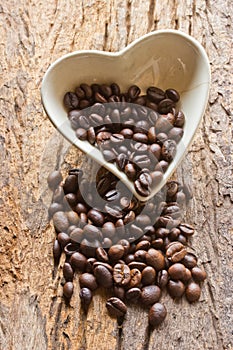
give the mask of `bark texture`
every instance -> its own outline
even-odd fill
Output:
[[[108,350],[173,350],[233,349],[232,269],[233,201],[232,176],[233,161],[232,124],[232,25],[233,9],[231,0],[143,0],[40,0],[2,0],[0,7],[0,52],[1,56],[0,75],[0,205],[1,209],[0,234],[0,350],[32,350],[60,349],[85,350],[97,349]],[[169,296],[162,297],[168,308],[168,315],[161,328],[151,331],[147,328],[147,313],[138,307],[130,307],[125,322],[119,327],[116,321],[108,316],[105,308],[106,294],[102,291],[97,292],[86,316],[80,308],[78,281],[76,276],[74,294],[70,306],[66,306],[62,298],[62,260],[58,269],[53,269],[52,248],[55,235],[52,225],[48,222],[47,209],[52,196],[47,187],[46,177],[54,169],[61,168],[65,175],[71,164],[88,164],[82,154],[68,145],[54,128],[43,111],[40,99],[40,86],[43,75],[50,64],[63,54],[80,49],[96,49],[110,51],[117,51],[147,32],[166,28],[180,29],[192,35],[203,44],[209,57],[212,70],[212,84],[208,107],[201,126],[185,159],[177,171],[176,176],[191,185],[195,197],[186,211],[186,220],[195,225],[196,233],[192,240],[192,247],[208,273],[208,280],[204,283],[201,300],[193,306],[183,300],[176,304]]]

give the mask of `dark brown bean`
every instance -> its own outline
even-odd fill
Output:
[[[178,242],[171,242],[167,247],[166,251],[166,255],[169,260],[174,263],[181,261],[185,256],[187,252],[187,249],[182,243]]]
[[[113,271],[113,278],[116,284],[123,286],[127,285],[130,281],[131,277],[130,273],[130,269],[127,264],[122,263],[118,263],[114,266]]]
[[[180,263],[177,263],[173,264],[173,265],[169,267],[168,272],[171,278],[171,279],[176,280],[180,280],[178,279],[182,280],[185,275],[186,271],[186,269],[184,265]]]
[[[57,211],[53,216],[53,222],[54,226],[58,233],[59,232],[66,232],[69,226],[69,222],[66,213],[62,211]]]
[[[83,271],[85,271],[86,266],[87,262],[87,260],[85,256],[79,252],[75,252],[75,253],[71,255],[70,262],[71,266],[76,270]]]
[[[149,313],[149,323],[152,327],[156,327],[160,325],[164,320],[166,318],[167,312],[167,311],[164,305],[160,303],[156,303],[150,308]]]
[[[60,171],[56,170],[52,172],[51,172],[48,177],[47,180],[49,188],[53,190],[59,185],[62,180],[62,173],[61,175]]]
[[[112,287],[113,281],[112,275],[110,271],[104,266],[103,265],[99,265],[94,268],[94,274],[96,278],[98,284],[101,286],[105,288],[108,288]]]
[[[155,268],[156,272],[157,271],[164,269],[165,265],[165,259],[163,254],[159,251],[153,248],[150,248],[147,253],[146,256],[146,260],[147,264]]]
[[[205,271],[202,269],[196,266],[194,267],[193,267],[191,271],[193,279],[198,282],[202,282],[206,279],[207,275]]]
[[[70,299],[72,296],[74,287],[72,282],[69,281],[68,283],[67,281],[63,287],[63,293],[64,297],[67,297],[65,298]]]
[[[74,272],[70,264],[71,263],[65,262],[63,266],[63,275],[66,281],[71,281],[73,280]]]
[[[167,285],[169,294],[174,298],[179,298],[183,295],[185,291],[185,287],[183,283],[179,280],[175,281],[173,280],[169,280]]]
[[[154,284],[156,279],[156,272],[154,268],[150,266],[145,267],[142,271],[142,279],[141,281],[144,286],[152,284]]]
[[[95,276],[93,274],[85,272],[79,276],[79,283],[81,288],[85,288],[84,287],[88,288],[92,291],[96,290],[98,286],[97,283]]]
[[[112,297],[107,300],[106,305],[108,311],[110,315],[110,316],[115,317],[123,317],[127,311],[127,308],[123,301],[116,297]]]
[[[143,287],[141,293],[141,300],[143,304],[144,305],[146,306],[151,305],[159,301],[159,300],[161,296],[161,290],[158,286],[154,285],[150,285]]]
[[[87,312],[87,311],[92,299],[92,294],[91,290],[85,287],[81,289],[79,294],[81,302],[81,304],[85,312]]]
[[[186,288],[185,293],[187,299],[190,303],[193,302],[197,302],[195,301],[199,300],[201,294],[201,290],[200,285],[194,282],[190,282]]]

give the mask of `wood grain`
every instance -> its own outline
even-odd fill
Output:
[[[233,205],[232,170],[233,166],[232,119],[232,23],[233,9],[231,0],[190,0],[184,1],[154,0],[78,0],[40,0],[2,0],[0,7],[0,52],[1,56],[0,77],[0,158],[1,162],[0,175],[1,238],[0,251],[0,350],[22,350],[68,349],[87,350],[95,349],[110,350],[136,350],[169,349],[173,350],[233,349],[232,269],[232,240],[233,230],[232,217]],[[204,45],[210,60],[212,73],[212,84],[208,107],[201,126],[185,159],[175,175],[192,186],[194,199],[186,211],[186,220],[195,225],[196,233],[192,240],[192,247],[208,273],[208,280],[204,283],[201,300],[195,305],[188,304],[185,300],[175,303],[167,295],[163,297],[169,312],[164,324],[152,332],[147,325],[147,313],[138,307],[130,307],[125,322],[119,326],[116,321],[108,316],[105,307],[106,295],[104,291],[97,292],[86,316],[80,308],[78,280],[75,280],[75,292],[69,307],[62,300],[61,272],[62,260],[58,268],[54,269],[52,254],[54,231],[47,217],[47,209],[52,196],[47,187],[46,178],[51,170],[61,168],[64,175],[71,164],[87,166],[88,162],[77,150],[72,148],[54,129],[43,111],[40,99],[40,86],[43,75],[50,64],[63,54],[80,49],[96,49],[110,51],[117,51],[145,33],[162,28],[180,29],[192,35]]]

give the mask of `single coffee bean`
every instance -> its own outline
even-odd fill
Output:
[[[156,272],[157,271],[164,269],[165,265],[165,261],[164,256],[161,252],[153,248],[150,248],[147,253],[146,256],[146,260],[147,264],[155,268]]]
[[[79,252],[75,252],[75,253],[71,255],[70,262],[71,265],[73,269],[81,271],[85,271],[86,266],[87,264],[87,260],[85,256]]]
[[[149,311],[149,322],[150,326],[155,327],[159,326],[164,320],[166,318],[167,312],[167,311],[164,305],[160,303],[154,303],[156,304],[152,305]]]
[[[64,96],[64,100],[63,100],[65,107],[69,110],[75,109],[78,108],[79,102],[78,97],[75,93],[71,92],[67,92]]]
[[[205,271],[202,269],[196,266],[192,268],[191,273],[194,280],[198,282],[202,282],[206,279],[207,275]]]
[[[62,250],[61,246],[58,240],[57,239],[54,241],[53,248],[53,256],[56,263],[59,262],[60,256],[61,258]]]
[[[183,283],[179,280],[175,281],[173,280],[169,280],[168,283],[167,288],[168,286],[168,291],[171,297],[175,298],[179,298],[183,295],[185,291],[185,287]]]
[[[197,265],[197,258],[194,254],[190,253],[186,253],[181,262],[183,264],[188,268],[191,269]]]
[[[97,259],[103,262],[107,262],[106,263],[109,261],[108,255],[106,251],[103,247],[98,247],[96,250],[96,255]]]
[[[88,140],[87,139],[87,131],[83,128],[79,128],[76,130],[76,134],[77,138],[81,140],[82,141]]]
[[[124,247],[122,245],[118,244],[114,245],[109,248],[108,255],[110,260],[115,261],[116,261],[122,258],[125,252]]]
[[[194,282],[190,282],[186,288],[185,293],[187,299],[190,303],[193,302],[197,302],[195,301],[199,300],[201,294],[201,290],[200,285]]]
[[[139,87],[137,85],[133,85],[131,86],[130,86],[128,90],[128,94],[129,98],[134,100],[135,99],[139,96],[141,91]]]
[[[150,247],[150,242],[146,240],[141,240],[141,241],[137,243],[136,247],[136,251],[140,250],[144,250],[147,251]]]
[[[149,143],[153,144],[154,143],[156,142],[156,129],[153,125],[153,127],[150,127],[149,131],[148,129],[148,139]]]
[[[76,212],[72,211],[68,211],[66,214],[69,221],[70,225],[78,225],[80,220],[80,218],[79,216]]]
[[[185,273],[183,277],[182,278],[182,282],[186,283],[189,282],[192,277],[192,275],[191,271],[187,268],[185,268]]]
[[[110,315],[110,316],[115,317],[122,317],[126,314],[127,310],[127,308],[123,301],[116,297],[112,297],[107,300],[106,305],[108,311]]]
[[[185,117],[183,112],[181,111],[179,111],[175,117],[176,118],[175,121],[174,126],[179,127],[183,127],[185,122]]]
[[[83,229],[75,227],[76,228],[72,230],[70,234],[70,241],[73,243],[80,243],[83,239]]]
[[[59,185],[62,180],[62,173],[61,175],[60,171],[54,170],[56,171],[51,172],[48,177],[47,180],[49,188],[53,190]]]
[[[111,87],[105,84],[101,84],[99,89],[101,94],[107,99],[112,95],[112,91]]]
[[[154,268],[150,266],[145,267],[142,271],[142,279],[141,281],[143,286],[154,284],[156,279],[156,272]]]
[[[71,263],[65,262],[63,266],[63,275],[66,281],[72,281],[74,276],[74,272],[70,264]]]
[[[174,159],[176,152],[176,142],[173,140],[166,140],[163,144],[161,150],[161,155],[164,160],[168,162],[170,162]]]
[[[88,224],[84,226],[83,231],[83,235],[87,240],[92,241],[97,240],[101,240],[102,238],[102,234],[101,230],[97,227],[91,224]]]
[[[181,223],[179,226],[179,228],[181,232],[184,236],[189,237],[193,235],[194,233],[194,228],[190,225],[185,223]]]
[[[74,287],[72,282],[69,281],[65,283],[63,287],[63,292],[64,298],[65,296],[68,300],[69,299],[71,298],[73,293],[73,289]]]
[[[178,92],[176,91],[178,90],[172,89],[167,89],[165,92],[166,95],[168,99],[170,99],[174,102],[176,103],[177,102],[180,100],[180,96]]]
[[[161,144],[164,137],[159,136],[159,134],[164,133],[166,134],[173,126],[165,117],[161,116],[156,120],[155,127],[157,135],[156,140],[158,144],[159,139],[160,141],[159,143]]]
[[[111,84],[112,94],[119,96],[120,94],[120,88],[118,84],[114,83]]]
[[[163,90],[156,87],[152,87],[154,86],[147,88],[147,97],[152,101],[156,103],[160,102],[161,101],[165,98],[165,94]]]
[[[113,282],[112,273],[103,265],[99,265],[94,268],[94,274],[96,278],[98,284],[103,287],[105,288],[109,288],[112,287]]]
[[[133,288],[130,288],[126,291],[125,296],[128,301],[135,303],[138,301],[141,295],[141,292],[140,288],[136,287],[131,287]]]
[[[57,211],[53,216],[53,222],[54,226],[58,233],[59,232],[66,232],[69,226],[69,222],[66,213],[62,211]]]
[[[121,209],[122,208],[116,205],[114,205],[106,204],[105,207],[104,206],[106,212],[111,218],[116,219],[121,219],[123,217],[123,213]]]
[[[182,280],[185,275],[186,271],[186,269],[184,265],[180,263],[177,263],[173,264],[173,265],[169,267],[168,272],[171,278],[171,279],[176,280]]]
[[[70,239],[69,235],[63,232],[60,232],[57,237],[58,240],[62,248],[66,246],[69,242],[70,244],[71,239]]]
[[[134,257],[135,261],[144,262],[146,261],[146,251],[144,250],[138,250],[134,253]]]
[[[172,111],[172,109],[175,105],[175,104],[172,100],[168,98],[169,99],[163,99],[163,100],[159,102],[158,107],[158,109],[159,113],[164,114],[166,114]]]
[[[164,269],[164,270],[159,271],[157,275],[157,282],[158,286],[162,289],[166,287],[168,282],[169,278],[167,270]]]
[[[114,224],[112,222],[108,221],[103,224],[102,229],[103,235],[107,237],[112,238],[114,237],[116,232],[116,228]]]
[[[148,143],[148,137],[145,133],[139,132],[135,133],[134,133],[132,138],[135,142],[146,143],[144,144]]]
[[[50,219],[56,212],[64,210],[63,209],[63,205],[59,203],[54,202],[53,204],[52,202],[48,210],[49,216]]]
[[[80,88],[84,91],[85,95],[85,97],[88,101],[92,96],[92,90],[91,86],[85,83],[81,83],[83,84],[80,84]]]
[[[149,148],[149,153],[150,151],[153,155],[155,159],[154,161],[155,163],[155,160],[159,160],[160,159],[161,151],[161,147],[156,143],[152,143]]]
[[[127,163],[124,168],[124,171],[128,178],[132,181],[136,180],[137,175],[137,171],[136,166],[132,163]]]
[[[150,193],[150,189],[147,189],[143,187],[139,180],[136,180],[134,183],[134,187],[138,194],[142,196],[143,197],[145,197],[149,195]]]
[[[98,286],[97,283],[95,276],[93,274],[85,272],[79,276],[79,283],[81,288],[85,288],[84,287],[88,288],[92,291],[96,290]]]
[[[95,101],[101,103],[107,103],[107,100],[101,93],[97,92],[94,94]]]
[[[187,252],[187,248],[181,243],[179,242],[172,242],[167,246],[166,253],[166,257],[173,263],[175,263],[181,261],[185,256]]]
[[[168,138],[171,139],[173,139],[177,144],[181,139],[182,137],[184,132],[182,128],[174,127],[170,130],[169,130],[168,134]]]
[[[135,268],[130,270],[130,280],[129,284],[130,288],[137,287],[140,285],[141,281],[141,273],[139,269]]]
[[[166,184],[167,196],[167,198],[168,200],[172,198],[177,194],[178,190],[178,182],[174,181],[170,181],[170,182]]]
[[[128,265],[130,269],[139,269],[137,270],[142,271],[147,265],[145,263],[136,261],[133,261],[128,264]]]
[[[143,286],[141,293],[141,298],[142,304],[146,306],[151,305],[159,301],[159,300],[161,296],[161,290],[158,286],[154,285],[149,285],[144,287]]]
[[[128,128],[125,128],[121,130],[120,133],[121,134],[123,135],[125,139],[130,139],[132,138],[134,133],[133,134],[133,130]]]
[[[89,306],[92,300],[92,293],[90,289],[85,287],[83,288],[81,288],[79,295],[80,296],[81,304],[85,312],[87,312]]]
[[[122,263],[118,263],[114,266],[113,271],[113,278],[116,284],[119,285],[123,286],[127,285],[130,281],[131,278],[130,269],[127,264]]]
[[[87,214],[88,219],[91,220],[94,225],[98,226],[102,226],[104,223],[104,215],[99,211],[95,209],[90,209]]]

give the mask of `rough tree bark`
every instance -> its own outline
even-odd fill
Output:
[[[24,0],[2,0],[0,7],[0,49],[1,57],[0,110],[1,116],[0,147],[1,229],[0,258],[0,350],[87,349],[119,350],[174,349],[184,350],[201,349],[233,349],[232,270],[232,212],[233,208],[232,171],[232,89],[232,23],[233,9],[231,0],[156,0],[96,0],[52,0],[46,1]],[[76,277],[74,295],[69,307],[62,301],[61,268],[55,271],[52,256],[52,246],[55,235],[52,227],[47,218],[47,208],[52,195],[47,188],[46,178],[49,172],[56,168],[61,168],[64,175],[71,164],[86,164],[85,158],[76,150],[69,146],[54,129],[43,111],[40,99],[40,86],[42,77],[51,62],[66,53],[80,49],[95,49],[114,51],[121,49],[138,37],[148,32],[165,28],[180,29],[192,35],[204,45],[209,56],[212,72],[212,84],[208,107],[201,126],[185,159],[175,175],[192,186],[194,198],[186,212],[186,220],[195,225],[196,233],[192,240],[192,246],[208,274],[208,280],[204,283],[201,300],[195,305],[188,304],[185,300],[176,303],[166,296],[162,297],[170,313],[160,328],[150,332],[147,327],[147,313],[136,306],[129,309],[126,319],[120,328],[115,320],[109,317],[105,308],[106,296],[103,291],[97,292],[86,317],[80,309],[78,281]]]

